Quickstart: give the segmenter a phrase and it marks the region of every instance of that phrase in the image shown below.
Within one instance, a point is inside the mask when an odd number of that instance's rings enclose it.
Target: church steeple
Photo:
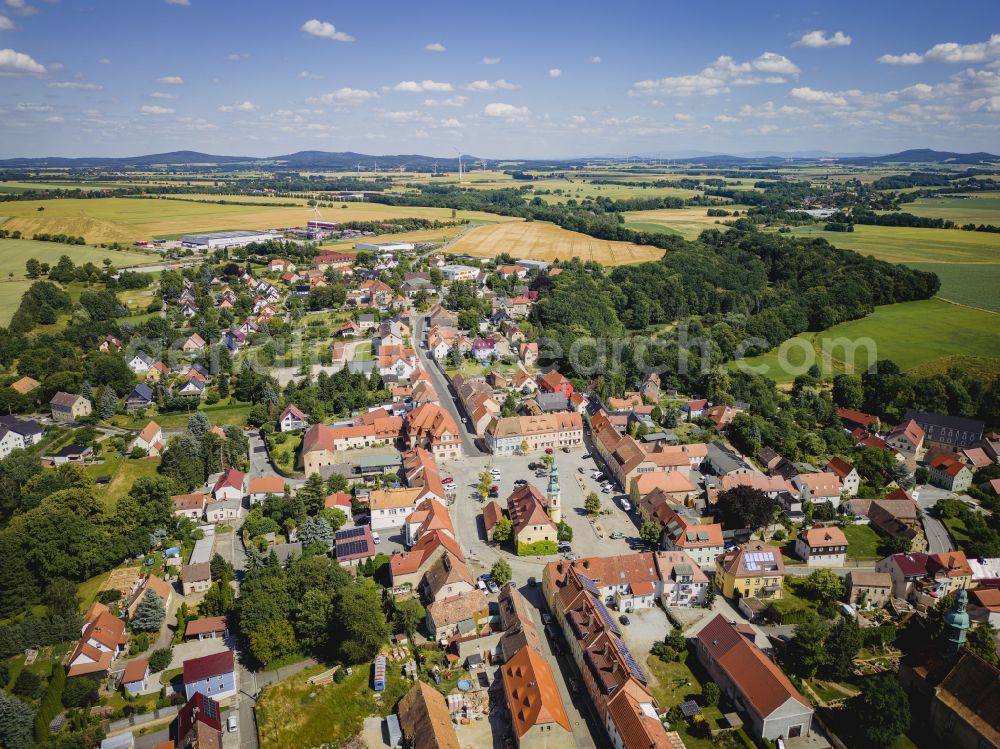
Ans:
[[[956,655],[966,641],[966,634],[970,626],[970,619],[966,609],[968,596],[965,588],[957,592],[955,607],[948,611],[944,619],[947,639],[947,655]]]
[[[561,491],[558,478],[558,470],[553,460],[550,471],[548,487],[546,493],[549,517],[553,522],[558,524],[561,519]]]

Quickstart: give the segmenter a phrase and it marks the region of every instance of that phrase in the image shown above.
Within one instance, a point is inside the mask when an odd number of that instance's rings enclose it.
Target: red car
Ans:
[[[548,455],[552,455],[554,451],[553,450],[551,447],[550,448],[546,448],[545,453]]]

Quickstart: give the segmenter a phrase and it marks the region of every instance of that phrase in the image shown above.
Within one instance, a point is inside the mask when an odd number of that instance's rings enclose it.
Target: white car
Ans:
[[[373,531],[372,534],[373,540],[375,544],[380,544],[381,539],[379,533]]]
[[[605,494],[609,494],[613,491],[611,487],[607,486],[603,488],[602,487],[601,492]]]
[[[628,500],[623,497],[620,500],[621,509],[627,512],[631,511],[632,506]]]

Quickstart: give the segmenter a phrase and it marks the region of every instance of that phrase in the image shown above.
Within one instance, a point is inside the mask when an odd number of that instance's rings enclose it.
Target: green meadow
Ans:
[[[872,359],[892,359],[904,370],[919,368],[923,371],[935,362],[958,357],[974,357],[987,360],[1000,360],[1000,316],[994,313],[957,305],[938,298],[878,307],[872,314],[862,319],[839,324],[819,333],[805,333],[764,354],[731,364],[734,368],[750,365],[779,384],[789,384],[812,363],[820,364],[826,377],[848,370],[845,340],[854,348],[854,373],[863,372]],[[796,370],[782,366],[781,347],[786,349],[785,362]],[[863,346],[870,341],[871,349]]]
[[[822,225],[810,225],[792,228],[791,235],[800,237],[821,238],[840,248],[849,249],[887,261],[901,263],[934,262],[967,263],[983,263],[1000,262],[1000,234],[994,234],[956,230],[856,225],[854,232],[824,232]]]
[[[996,192],[969,193],[965,196],[951,195],[940,198],[919,198],[914,202],[901,204],[901,211],[924,217],[948,219],[960,224],[970,223],[1000,225],[1000,193]]]
[[[949,301],[1000,313],[1000,263],[981,264],[959,263],[907,263],[909,267],[936,273],[942,282],[938,296]]]

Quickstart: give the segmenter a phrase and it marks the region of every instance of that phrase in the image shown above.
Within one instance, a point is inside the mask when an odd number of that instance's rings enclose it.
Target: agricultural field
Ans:
[[[941,281],[941,288],[937,296],[956,303],[1000,313],[1000,263],[906,263],[911,268],[932,272],[938,275]]]
[[[901,211],[925,217],[951,220],[959,224],[971,223],[1000,225],[1000,192],[981,192],[963,196],[951,195],[940,198],[919,198],[914,202],[901,204]]]
[[[361,238],[325,242],[320,246],[325,250],[347,252],[352,251],[355,244],[363,242],[399,242],[422,243],[442,243],[452,239],[465,229],[465,225],[435,229],[426,229]],[[516,220],[508,217],[494,216],[495,221]],[[486,223],[478,220],[477,223]]]
[[[878,307],[873,314],[862,319],[839,324],[820,333],[805,333],[794,339],[803,342],[788,348],[787,363],[797,369],[789,371],[782,367],[778,348],[759,356],[733,363],[733,367],[753,366],[755,371],[769,377],[779,384],[788,384],[812,362],[819,364],[826,377],[846,371],[844,346],[832,342],[847,340],[858,346],[855,356],[854,373],[861,373],[870,364],[868,351],[860,345],[861,339],[868,339],[875,344],[873,359],[892,359],[904,370],[927,367],[942,361],[955,361],[952,357],[972,356],[992,362],[1000,359],[1000,318],[994,313],[953,304],[937,298]],[[824,342],[829,355],[823,355]]]
[[[188,233],[242,229],[263,229],[302,225],[313,216],[306,207],[277,207],[225,205],[184,201],[130,198],[101,198],[97,199],[61,199],[45,201],[22,201],[5,204],[3,211],[9,216],[2,227],[29,235],[36,233],[62,233],[84,237],[89,242],[130,242],[155,238],[173,239]],[[451,209],[423,207],[397,207],[373,203],[352,202],[340,204],[339,208],[325,210],[324,218],[336,221],[367,221],[406,217],[413,217],[448,221],[453,219]],[[497,215],[473,211],[457,211],[455,219],[497,221]]]
[[[791,235],[800,237],[823,238],[835,246],[856,251],[886,261],[906,264],[920,262],[980,263],[1000,262],[1000,234],[994,234],[956,230],[856,225],[854,232],[825,232],[821,224],[792,227]]]
[[[707,208],[699,207],[698,208],[668,209],[629,212],[625,214],[626,221],[625,227],[636,231],[659,232],[679,235],[688,240],[694,240],[707,228],[718,228],[724,231],[727,227],[721,222],[733,219],[726,217],[707,216]],[[744,205],[725,206],[725,210],[738,210],[742,212],[746,209]]]
[[[0,239],[0,277],[7,277],[12,272],[16,278],[23,278],[25,274],[25,261],[29,258],[35,258],[41,262],[54,266],[62,255],[68,255],[77,266],[91,261],[100,268],[104,259],[110,259],[116,268],[155,264],[161,262],[161,258],[153,253],[134,251],[121,251],[83,245],[69,245],[53,242],[45,242],[26,239]]]
[[[584,261],[595,261],[606,266],[612,266],[656,260],[662,257],[664,250],[650,246],[640,246],[625,242],[601,240],[582,234],[566,230],[554,225],[537,222],[511,222],[473,228],[446,248],[445,252],[490,258],[506,252],[520,259],[532,259],[550,262],[557,259],[566,260],[577,257]]]
[[[26,292],[33,282],[26,280],[2,280],[0,283],[0,326],[6,326],[10,321],[20,304],[22,295]]]

